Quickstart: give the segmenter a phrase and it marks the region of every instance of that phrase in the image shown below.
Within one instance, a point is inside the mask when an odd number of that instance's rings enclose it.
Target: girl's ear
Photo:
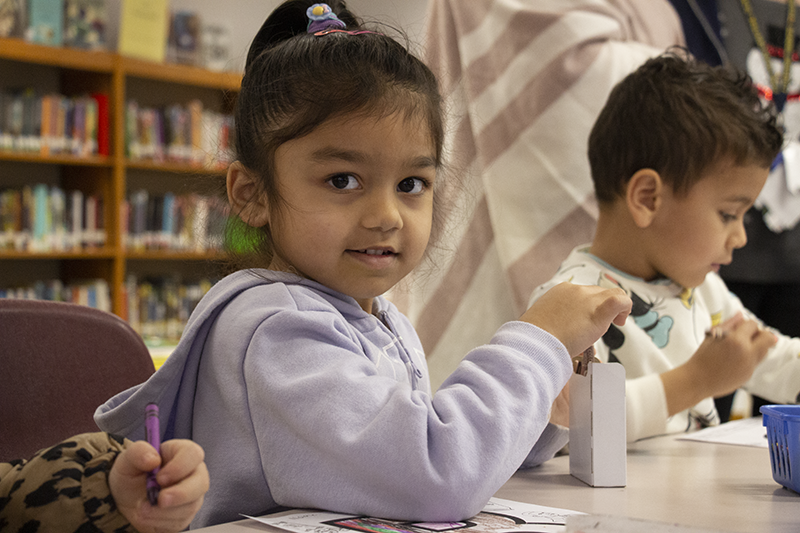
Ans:
[[[636,225],[640,228],[646,228],[651,224],[662,202],[664,184],[658,172],[651,169],[641,169],[634,174],[627,184],[626,201],[628,209]]]
[[[237,160],[229,166],[226,181],[228,199],[233,213],[239,216],[242,221],[253,227],[262,227],[267,225],[270,220],[268,199],[260,190],[255,178],[251,172]]]

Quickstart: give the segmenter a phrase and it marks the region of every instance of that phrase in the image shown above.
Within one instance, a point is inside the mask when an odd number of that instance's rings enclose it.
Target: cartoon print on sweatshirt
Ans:
[[[686,309],[691,309],[694,302],[694,288],[684,288],[684,289],[679,296],[680,300]]]
[[[664,348],[669,342],[669,335],[675,320],[669,316],[661,316],[653,308],[657,306],[658,302],[646,302],[634,292],[628,289],[614,277],[608,273],[601,273],[597,285],[604,287],[617,287],[622,289],[628,294],[632,301],[632,307],[630,316],[639,327],[648,334],[656,346],[660,349]],[[618,349],[624,342],[624,334],[612,323],[605,335],[602,337],[604,342],[609,348],[609,362],[619,362],[613,354],[613,350]],[[687,301],[692,300],[689,294]]]
[[[600,272],[596,285],[605,288],[621,288],[632,299],[632,307],[630,316],[639,327],[649,335],[654,343],[659,349],[663,349],[669,342],[669,335],[675,320],[670,316],[661,316],[653,308],[657,306],[659,302],[646,302],[633,291],[628,289],[613,276],[606,272]],[[612,323],[602,338],[609,350],[608,362],[620,362],[613,352],[618,349],[624,344],[625,338],[623,332]],[[681,293],[681,300],[689,309],[693,302],[693,289]],[[576,265],[572,268],[581,268],[586,265]],[[572,282],[572,276],[567,281]]]

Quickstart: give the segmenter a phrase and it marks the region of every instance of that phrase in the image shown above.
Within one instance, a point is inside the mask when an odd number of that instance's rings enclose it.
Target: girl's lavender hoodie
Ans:
[[[114,397],[96,410],[95,419],[102,430],[143,440],[145,404],[156,402],[160,408],[162,439],[191,438],[204,448],[212,485],[192,528],[240,519],[240,514],[258,515],[278,506],[316,508],[345,513],[417,521],[452,521],[474,516],[518,468],[546,461],[566,443],[566,429],[547,423],[550,406],[571,375],[570,359],[562,343],[545,331],[521,321],[502,325],[490,343],[472,350],[434,395],[431,391],[424,351],[410,322],[385,298],[375,298],[374,315],[364,312],[354,299],[292,274],[257,269],[235,273],[218,282],[197,306],[175,351],[149,380]]]

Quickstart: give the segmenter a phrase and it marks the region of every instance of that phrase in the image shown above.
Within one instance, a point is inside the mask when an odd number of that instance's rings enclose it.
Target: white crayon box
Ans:
[[[569,448],[570,474],[580,480],[593,487],[622,487],[626,485],[626,421],[625,368],[619,363],[590,362],[584,365],[585,375],[579,371],[572,375],[569,383],[570,409],[570,433]]]

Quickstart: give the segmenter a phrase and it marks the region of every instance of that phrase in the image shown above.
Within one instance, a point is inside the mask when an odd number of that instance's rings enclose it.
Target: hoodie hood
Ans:
[[[93,418],[101,430],[124,436],[132,440],[141,440],[145,438],[144,424],[146,404],[154,403],[158,405],[162,422],[161,427],[161,441],[176,438],[192,439],[192,422],[199,365],[208,334],[220,311],[234,298],[243,292],[254,287],[274,283],[305,285],[314,289],[320,296],[333,305],[347,318],[363,318],[366,313],[354,299],[332,290],[316,282],[293,274],[262,269],[251,269],[236,272],[220,280],[201,300],[191,314],[177,347],[160,368],[145,382],[119,393],[97,408]],[[375,299],[375,310],[384,309],[387,305],[381,296]]]

